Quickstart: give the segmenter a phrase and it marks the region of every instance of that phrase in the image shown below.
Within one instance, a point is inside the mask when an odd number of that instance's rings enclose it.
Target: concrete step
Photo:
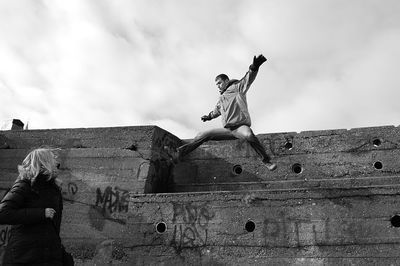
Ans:
[[[319,265],[337,265],[350,264],[357,265],[368,261],[370,265],[391,263],[398,258],[396,251],[400,246],[400,218],[397,214],[400,197],[400,185],[394,185],[389,187],[361,188],[356,189],[328,188],[315,190],[297,189],[261,191],[250,191],[132,195],[129,207],[130,215],[127,224],[135,238],[127,239],[126,246],[132,247],[126,254],[130,259],[140,255],[145,264],[156,264],[166,260],[169,264],[184,265],[196,261],[212,261],[221,265],[239,265],[242,261],[255,265],[264,265],[275,262],[279,265],[299,262],[310,263],[318,259]]]
[[[188,156],[179,164],[174,167],[173,174],[175,185],[174,191],[234,190],[243,188],[252,189],[265,188],[264,182],[285,180],[298,182],[310,179],[327,179],[369,177],[400,175],[400,169],[397,164],[400,157],[400,135],[399,127],[389,126],[383,127],[358,128],[349,130],[344,129],[316,131],[263,134],[257,136],[278,167],[275,171],[271,172],[266,168],[249,144],[241,140],[214,141],[206,142]],[[254,185],[257,181],[260,186]]]
[[[31,130],[11,131],[1,131],[0,133],[2,142],[6,142],[8,144],[8,148],[14,149],[35,148],[42,146],[49,146],[61,148],[126,148],[135,145],[140,149],[141,148],[150,149],[153,139],[155,133],[163,130],[155,126],[140,126],[136,127],[119,127],[97,128],[86,128]]]
[[[252,191],[257,190],[276,191],[297,190],[302,189],[307,190],[311,189],[315,190],[332,188],[341,189],[371,188],[392,186],[400,184],[400,175],[396,175],[392,176],[369,176],[353,178],[354,177],[348,177],[324,179],[316,178],[312,176],[306,176],[301,180],[287,180],[265,181],[239,182],[235,181],[222,183],[217,181],[208,183],[194,183],[196,182],[185,184],[172,184],[173,192],[179,193],[180,192],[204,192],[211,191],[209,192],[222,191]]]

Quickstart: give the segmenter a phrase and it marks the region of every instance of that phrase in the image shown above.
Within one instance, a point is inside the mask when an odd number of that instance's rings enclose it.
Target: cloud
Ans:
[[[374,1],[320,1],[265,1],[261,2],[251,2],[247,16],[243,16],[242,31],[248,39],[259,45],[271,58],[262,70],[266,74],[260,74],[254,85],[257,90],[257,98],[250,94],[249,101],[252,101],[255,113],[254,128],[259,132],[299,131],[303,130],[381,125],[399,123],[394,117],[393,109],[389,110],[386,97],[390,95],[396,95],[395,88],[400,81],[395,73],[398,66],[398,43],[400,39],[399,29],[400,21],[394,14],[400,5],[392,1],[384,4]],[[268,92],[260,95],[258,89],[263,86]],[[266,113],[260,112],[263,105]]]
[[[67,2],[58,0],[38,1],[15,1],[7,0],[0,3],[0,33],[4,41],[0,43],[0,85],[3,103],[0,108],[0,123],[12,118],[29,119],[31,128],[87,127],[156,124],[182,138],[192,138],[198,131],[220,126],[220,120],[204,123],[200,121],[200,116],[209,112],[215,105],[218,95],[214,82],[215,74],[226,73],[232,78],[240,78],[245,74],[254,54],[263,53],[269,59],[262,67],[248,95],[254,130],[258,133],[391,124],[397,124],[396,115],[400,110],[396,102],[399,79],[396,71],[399,67],[400,5],[397,1],[359,0],[355,1],[333,0],[322,1],[312,0],[196,1],[192,0],[146,1],[71,0]]]

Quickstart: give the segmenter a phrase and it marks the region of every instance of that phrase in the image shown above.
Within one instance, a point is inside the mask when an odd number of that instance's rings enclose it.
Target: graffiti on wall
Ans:
[[[89,220],[91,225],[97,230],[102,231],[104,228],[106,220],[114,222],[120,224],[125,225],[127,217],[126,215],[128,211],[129,203],[129,191],[116,187],[107,186],[103,192],[101,188],[96,188],[96,200],[95,204],[90,206],[89,213]]]
[[[318,219],[314,220],[288,218],[280,219],[273,219],[269,218],[264,220],[263,229],[264,245],[267,247],[276,246],[291,247],[296,247],[314,245],[339,244],[350,243],[362,243],[370,238],[376,233],[375,223],[366,223],[365,221],[362,223],[354,219],[329,219],[329,218],[321,220]]]
[[[75,196],[77,195],[78,191],[78,186],[76,183],[69,181],[71,182],[63,183],[62,184],[62,189],[63,199],[72,203],[76,202],[75,201]]]
[[[315,222],[306,220],[292,219],[265,219],[264,222],[263,232],[263,236],[265,241],[265,246],[297,246],[317,243],[326,238],[327,237],[321,234],[327,231],[325,229],[326,224],[322,224],[317,221]]]
[[[208,226],[211,220],[215,217],[215,213],[207,207],[206,202],[200,205],[196,205],[192,203],[173,203],[173,216],[172,220],[173,226],[173,235],[170,244],[176,251],[180,251],[184,248],[199,247],[207,245],[208,235]]]
[[[129,195],[129,191],[122,189],[117,186],[113,188],[111,186],[107,186],[102,193],[101,188],[96,188],[96,201],[95,206],[100,207],[104,213],[109,213],[111,214],[115,212],[128,212]]]

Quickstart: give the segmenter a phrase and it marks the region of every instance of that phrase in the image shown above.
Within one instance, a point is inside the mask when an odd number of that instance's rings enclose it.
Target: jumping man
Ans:
[[[205,131],[200,133],[190,142],[180,147],[175,151],[168,151],[174,162],[178,162],[186,155],[193,151],[203,143],[210,140],[223,140],[235,138],[246,140],[257,153],[261,157],[262,161],[271,172],[277,168],[276,164],[271,162],[270,158],[266,152],[264,147],[260,142],[251,129],[251,121],[247,105],[246,94],[257,75],[259,67],[267,60],[262,54],[258,56],[254,56],[253,61],[244,77],[240,80],[231,79],[225,74],[220,74],[215,79],[216,85],[220,93],[220,96],[216,106],[209,114],[201,117],[202,122],[211,120],[220,116],[222,117],[223,128],[218,128]]]

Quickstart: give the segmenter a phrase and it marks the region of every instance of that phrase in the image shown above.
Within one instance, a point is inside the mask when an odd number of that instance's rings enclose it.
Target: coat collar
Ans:
[[[221,95],[232,85],[238,82],[238,80],[236,79],[231,79],[233,80],[229,80],[224,90],[220,93]]]

